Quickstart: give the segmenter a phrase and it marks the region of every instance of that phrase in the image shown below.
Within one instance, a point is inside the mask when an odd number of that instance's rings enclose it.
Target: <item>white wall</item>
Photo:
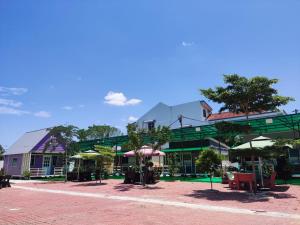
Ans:
[[[208,123],[203,116],[203,108],[199,100],[193,102],[187,103],[179,105],[173,106],[169,106],[165,104],[160,103],[154,107],[139,119],[137,122],[138,127],[143,128],[147,128],[145,121],[149,121],[156,120],[155,126],[168,126],[178,119],[178,116],[182,115],[193,119],[200,120],[198,121],[186,119],[183,119],[183,125],[187,125],[198,126],[203,125]],[[175,129],[180,127],[180,123],[178,121],[172,125],[171,129]]]
[[[4,166],[4,161],[2,160],[0,160],[0,171]]]

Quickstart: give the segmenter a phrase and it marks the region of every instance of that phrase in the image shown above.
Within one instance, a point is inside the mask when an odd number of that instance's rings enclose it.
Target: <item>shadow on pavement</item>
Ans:
[[[140,184],[126,184],[120,183],[122,184],[119,184],[115,186],[114,187],[115,190],[125,192],[125,191],[129,191],[133,189],[140,190],[153,190],[164,189],[164,188],[157,186],[151,185],[151,186],[149,185],[143,186]]]
[[[224,191],[224,192],[217,190],[194,190],[193,193],[185,195],[185,196],[190,197],[201,199],[205,199],[213,201],[236,201],[244,203],[260,202],[264,202],[269,201],[270,197],[277,199],[282,199],[297,198],[293,195],[288,193],[282,193],[288,191],[290,187],[286,185],[281,185],[283,186],[276,186],[273,190],[265,191],[258,192],[257,194],[253,194],[248,192],[234,191],[235,190],[229,191]]]
[[[81,183],[73,185],[71,186],[84,187],[88,187],[103,186],[108,184],[106,183],[100,183],[92,182],[94,183],[88,182],[90,183]]]
[[[264,196],[260,196],[260,194],[253,195],[252,193],[235,191],[229,192],[224,192],[216,190],[210,191],[212,190],[194,190],[193,193],[185,195],[185,196],[200,199],[206,199],[212,201],[227,201],[225,200],[232,201],[236,201],[245,203],[260,202],[265,202],[270,200]]]
[[[121,184],[114,186],[114,188],[115,190],[123,192],[128,191],[134,188],[136,186],[133,184]]]

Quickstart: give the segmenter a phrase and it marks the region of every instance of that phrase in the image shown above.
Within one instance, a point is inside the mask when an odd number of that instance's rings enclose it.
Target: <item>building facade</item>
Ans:
[[[198,126],[202,125],[207,124],[207,117],[212,113],[212,108],[204,101],[195,101],[187,103],[171,106],[170,106],[163,103],[159,103],[138,119],[136,123],[139,128],[144,129],[150,129],[153,127],[164,126],[169,127],[172,129],[180,128],[181,124],[184,127],[191,126]],[[180,122],[179,117],[182,117],[182,124]]]
[[[63,145],[58,145],[45,149],[45,145],[50,141],[53,141],[53,137],[50,136],[48,129],[39,130],[26,133],[21,137],[5,152],[4,157],[4,164],[3,168],[5,173],[14,177],[23,177],[25,172],[30,172],[31,177],[35,177],[50,176],[59,175],[63,173],[64,159],[64,153],[65,151]]]

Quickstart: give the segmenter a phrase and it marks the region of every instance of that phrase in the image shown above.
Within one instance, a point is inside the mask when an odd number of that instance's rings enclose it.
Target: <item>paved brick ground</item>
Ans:
[[[212,225],[220,224],[224,225],[229,224],[264,224],[268,225],[275,224],[300,224],[300,220],[256,215],[244,215],[185,208],[181,207],[130,201],[124,201],[105,199],[93,198],[24,190],[14,188],[0,190],[0,225],[13,224],[117,224],[204,224]],[[210,184],[202,183],[168,182],[164,182],[145,188],[138,186],[122,184],[120,180],[109,180],[103,185],[97,185],[93,182],[89,183],[58,183],[18,184],[18,186],[40,188],[51,190],[60,190],[84,193],[93,193],[120,196],[129,196],[133,197],[159,199],[163,201],[173,201],[207,205],[239,208],[243,209],[256,210],[260,212],[266,211],[281,212],[300,215],[300,187],[292,186],[289,187],[285,186],[278,187],[275,192],[259,194],[256,196],[247,193],[229,190],[222,185],[218,184],[213,185],[218,192],[214,192],[206,191]]]

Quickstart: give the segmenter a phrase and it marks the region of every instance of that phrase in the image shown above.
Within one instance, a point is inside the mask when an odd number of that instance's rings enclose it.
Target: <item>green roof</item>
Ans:
[[[258,136],[264,135],[281,133],[288,132],[295,132],[297,138],[298,134],[298,124],[300,124],[300,114],[292,114],[286,115],[267,117],[254,119],[249,119],[249,124],[252,129],[249,135]],[[170,142],[182,142],[187,141],[202,140],[210,137],[215,138],[224,134],[218,132],[214,124],[209,124],[211,125],[207,125],[196,127],[188,127],[180,129],[181,128],[172,130]],[[110,146],[122,146],[128,142],[128,138],[125,134],[124,136],[120,136],[108,138],[80,142],[80,147],[81,151],[93,149],[95,145]],[[247,125],[246,119],[238,121],[228,121],[236,124]],[[146,135],[144,139],[145,144],[149,143],[149,139]],[[239,133],[231,134],[232,135],[244,135]],[[270,119],[268,123],[266,119]]]

